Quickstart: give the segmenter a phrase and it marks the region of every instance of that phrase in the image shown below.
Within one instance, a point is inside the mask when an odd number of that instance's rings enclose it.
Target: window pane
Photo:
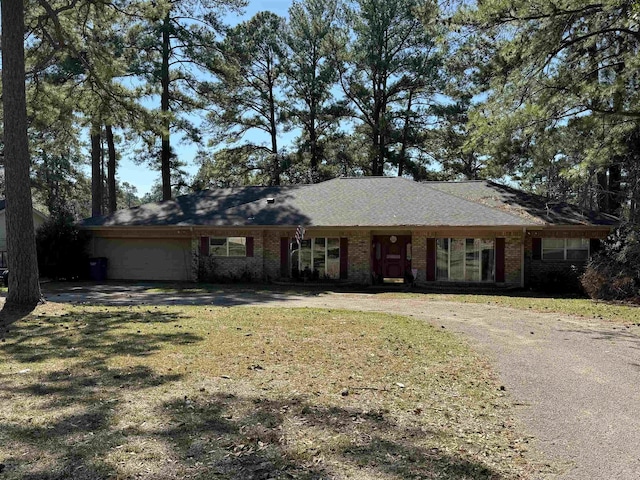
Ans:
[[[246,237],[228,237],[228,244],[229,256],[246,256]]]
[[[564,247],[564,239],[560,238],[543,238],[542,241],[542,248],[545,249],[563,249]]]
[[[320,278],[323,278],[325,275],[325,266],[326,244],[325,238],[315,238],[313,242],[313,266],[312,270],[317,270]]]
[[[449,280],[449,271],[448,267],[449,255],[449,239],[443,238],[439,238],[436,242],[436,264],[437,262],[436,271],[436,280]]]
[[[301,245],[300,258],[301,256],[300,268],[301,272],[307,270],[312,273],[311,252],[311,239],[305,239],[307,240],[302,240]]]
[[[326,273],[327,277],[335,279],[339,278],[340,270],[340,238],[328,238],[327,241],[327,258]]]
[[[564,258],[564,249],[545,249],[544,251],[543,249],[543,254],[542,258],[545,260],[563,260]]]
[[[465,246],[465,239],[450,239],[450,280],[457,281],[464,281]]]
[[[577,238],[579,239],[567,239],[567,247],[566,256],[567,260],[576,260],[583,261],[588,259],[589,251],[589,239]]]
[[[216,238],[212,237],[210,240],[210,254],[213,256],[227,256],[227,238]]]
[[[564,254],[565,240],[561,238],[542,238],[542,260],[564,260]]]
[[[297,277],[299,269],[299,250],[297,241],[293,240],[290,244],[291,259],[291,263],[290,267],[294,278]]]
[[[482,239],[480,244],[481,266],[481,281],[491,282],[495,281],[495,256],[494,241],[489,239]]]
[[[479,243],[474,239],[467,238],[469,239],[465,239],[466,250],[465,257],[465,281],[479,281],[480,279]]]
[[[570,238],[572,239],[567,239],[567,249],[569,249],[588,250],[589,246],[589,239],[579,238]]]

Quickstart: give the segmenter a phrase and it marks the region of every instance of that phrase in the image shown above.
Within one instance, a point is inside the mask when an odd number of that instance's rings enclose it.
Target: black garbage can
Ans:
[[[96,257],[89,259],[89,272],[90,280],[97,281],[102,281],[106,280],[107,276],[107,257]]]

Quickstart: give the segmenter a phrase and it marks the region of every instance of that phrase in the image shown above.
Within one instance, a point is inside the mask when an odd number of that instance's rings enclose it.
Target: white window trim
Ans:
[[[582,262],[586,262],[590,258],[591,254],[590,250],[591,246],[590,243],[590,239],[577,238],[581,240],[586,240],[586,249],[567,248],[568,240],[572,240],[576,238],[543,237],[541,245],[541,260],[550,262],[557,261]],[[563,259],[555,259],[545,258],[545,240],[558,240],[563,239]],[[581,259],[567,259],[567,253],[569,250],[576,251],[582,251],[586,250],[587,254],[587,258],[583,260]],[[551,248],[546,249],[551,251]]]

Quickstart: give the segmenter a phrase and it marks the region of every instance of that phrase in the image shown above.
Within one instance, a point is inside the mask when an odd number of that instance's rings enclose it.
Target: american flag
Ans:
[[[303,226],[299,225],[298,226],[296,230],[295,237],[298,244],[300,245],[302,240],[304,239],[305,229]]]

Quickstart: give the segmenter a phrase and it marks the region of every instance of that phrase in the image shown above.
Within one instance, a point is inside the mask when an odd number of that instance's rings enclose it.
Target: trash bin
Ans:
[[[106,280],[107,276],[107,257],[97,257],[95,258],[89,258],[89,272],[90,280],[97,281],[102,281]]]

